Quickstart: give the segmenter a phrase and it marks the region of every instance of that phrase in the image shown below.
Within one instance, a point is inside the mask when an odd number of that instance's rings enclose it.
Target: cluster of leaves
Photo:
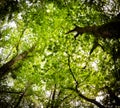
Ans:
[[[119,39],[98,39],[99,43],[103,46],[104,50],[100,47],[98,47],[93,51],[91,55],[89,54],[94,44],[95,37],[91,34],[83,33],[80,37],[75,40],[73,34],[65,34],[73,27],[73,23],[81,26],[96,25],[101,25],[106,22],[106,17],[102,17],[103,12],[99,11],[95,8],[99,3],[93,0],[83,2],[83,0],[79,1],[80,0],[36,0],[16,1],[9,0],[7,1],[17,3],[12,11],[12,5],[9,5],[9,11],[6,11],[7,13],[2,14],[0,30],[0,66],[0,104],[3,108],[7,108],[31,107],[36,108],[40,107],[55,108],[61,107],[62,108],[70,108],[83,106],[84,107],[93,107],[95,105],[101,108],[119,106],[119,97],[118,99],[120,82],[119,83],[120,75],[120,58],[119,54],[120,50],[120,46]],[[4,11],[7,4],[9,3],[6,1],[2,0],[0,9]],[[19,12],[15,13],[16,7],[18,7],[21,6]],[[90,7],[89,3],[92,3],[93,7]],[[8,21],[8,16],[10,17],[11,14],[12,16]]]

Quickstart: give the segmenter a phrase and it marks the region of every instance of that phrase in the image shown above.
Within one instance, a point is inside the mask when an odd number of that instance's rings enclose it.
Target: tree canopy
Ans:
[[[72,108],[119,108],[120,106],[120,12],[120,4],[119,0],[1,0],[0,3],[0,107],[3,108]]]

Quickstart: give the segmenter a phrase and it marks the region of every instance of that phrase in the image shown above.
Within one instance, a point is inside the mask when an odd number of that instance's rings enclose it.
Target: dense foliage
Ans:
[[[49,108],[94,108],[98,107],[103,108],[120,108],[120,38],[120,33],[119,29],[120,19],[119,8],[120,10],[120,4],[119,0],[51,0],[1,0],[0,3],[0,107],[3,108]],[[70,33],[74,31],[78,33],[72,33]],[[73,29],[75,27],[78,29]],[[108,36],[107,38],[104,36]]]

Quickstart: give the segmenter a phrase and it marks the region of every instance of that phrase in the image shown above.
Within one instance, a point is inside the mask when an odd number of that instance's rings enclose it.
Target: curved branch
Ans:
[[[94,104],[100,108],[105,108],[105,107],[94,99],[91,99],[83,95],[78,89],[78,82],[73,73],[70,65],[70,55],[68,53],[68,64],[70,72],[76,84],[75,86],[75,90],[74,88],[70,88],[68,89],[72,90],[77,93],[79,97],[85,100]]]
[[[100,108],[106,108],[94,99],[91,99],[85,96],[81,93],[80,92],[78,89],[79,88],[75,89],[75,91],[78,95],[79,97],[84,99],[85,100],[94,104]]]
[[[72,71],[70,61],[70,55],[68,53],[68,62],[69,70],[75,82],[76,86],[78,86],[78,82],[75,77]]]

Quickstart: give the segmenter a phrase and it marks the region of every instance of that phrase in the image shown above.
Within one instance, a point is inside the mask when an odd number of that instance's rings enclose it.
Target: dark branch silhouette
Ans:
[[[18,95],[22,93],[23,92],[11,91],[0,90],[0,94],[8,93],[9,94],[18,94]]]
[[[75,28],[71,30],[66,33],[67,34],[74,32],[77,32],[76,35],[74,35],[75,40],[79,35],[85,34],[83,33],[91,34],[95,37],[94,40],[92,49],[91,49],[89,54],[91,55],[94,50],[99,46],[104,50],[104,48],[98,41],[99,39],[103,39],[105,42],[106,37],[107,39],[111,39],[118,40],[120,37],[120,13],[110,21],[104,24],[100,25],[97,26],[97,25],[90,26],[80,27],[76,25],[75,24]]]
[[[105,90],[106,88],[109,95],[110,95],[110,99],[115,101],[114,104],[118,106],[120,106],[120,98],[117,96],[116,95],[114,91],[112,91],[110,87],[106,86],[105,85]]]
[[[72,32],[76,32],[78,33],[74,36],[75,40],[77,36],[78,38],[78,36],[83,34],[84,33],[92,34],[96,37],[109,38],[117,39],[120,38],[120,14],[119,14],[109,22],[102,25],[97,25],[99,26],[95,25],[91,26],[80,27],[76,25],[75,24],[75,28],[67,32],[66,34],[68,34]]]

